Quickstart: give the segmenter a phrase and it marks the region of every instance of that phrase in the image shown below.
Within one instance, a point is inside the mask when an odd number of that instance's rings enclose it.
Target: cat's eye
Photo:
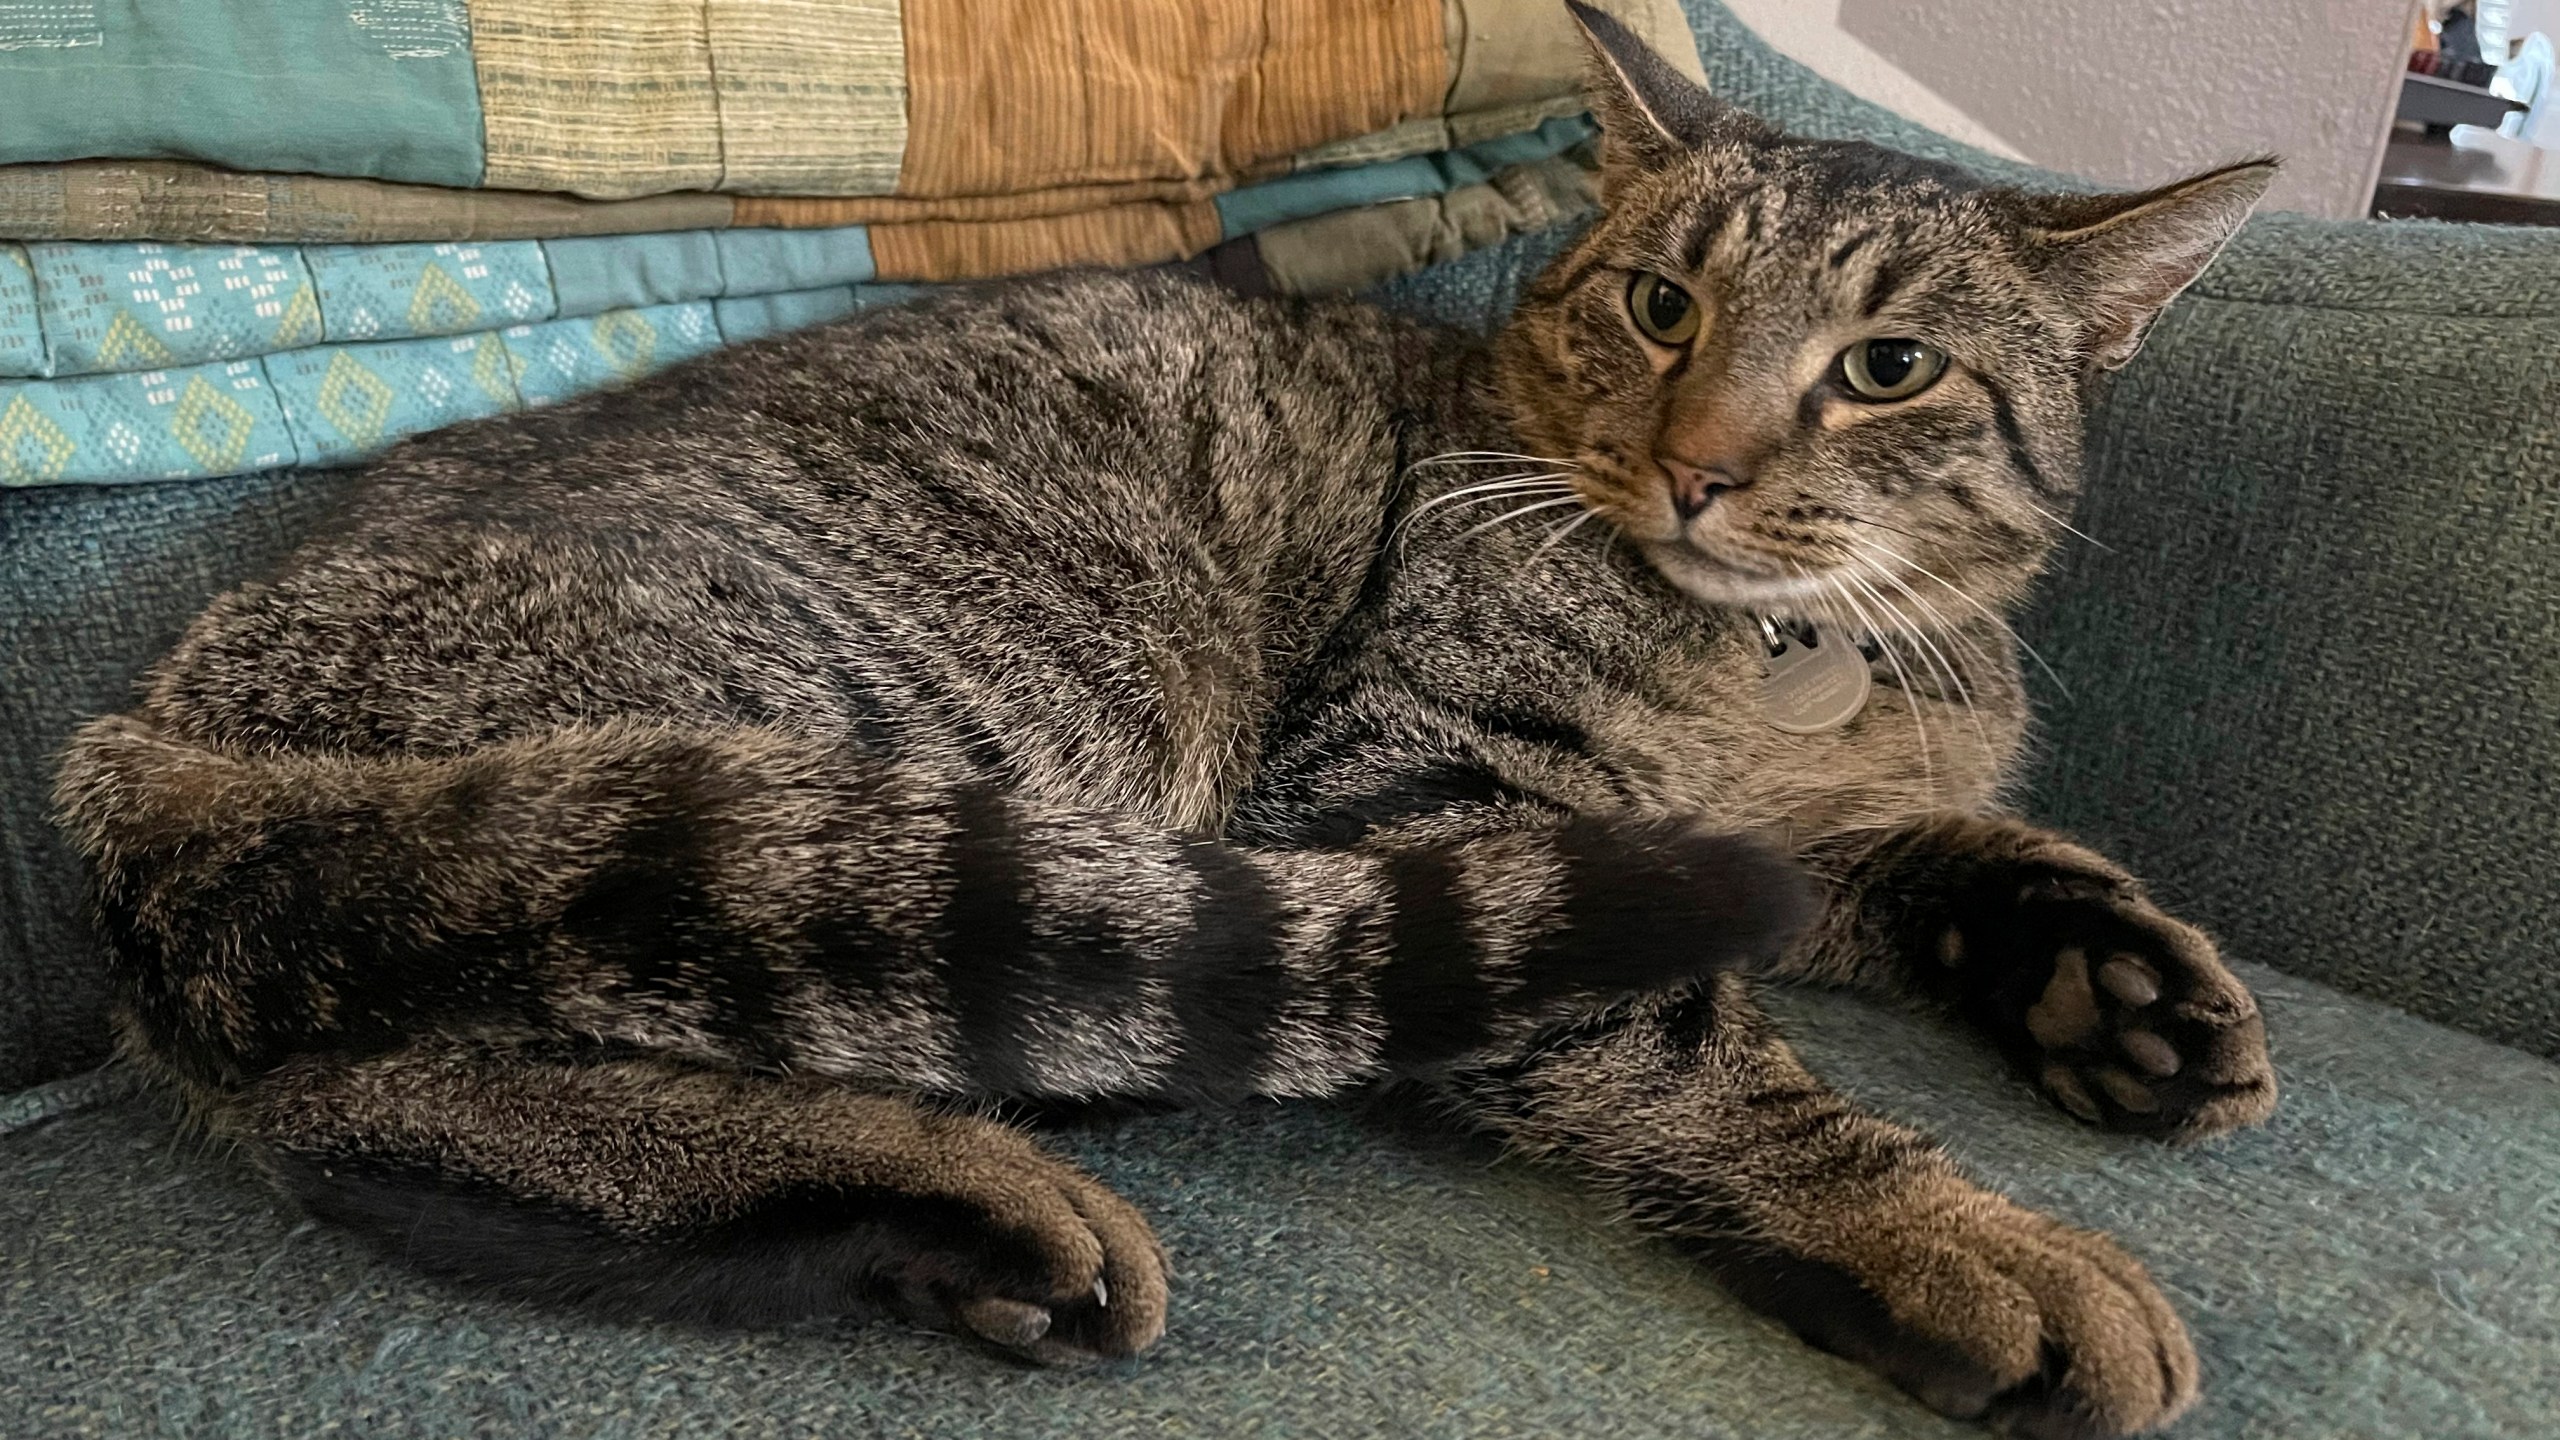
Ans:
[[[1858,342],[1841,353],[1840,365],[1847,387],[1857,398],[1872,402],[1887,402],[1909,398],[1926,390],[1940,378],[1947,365],[1947,355],[1936,347],[1911,338],[1882,338]]]
[[[1703,317],[1692,297],[1684,290],[1656,273],[1638,272],[1630,283],[1627,295],[1628,311],[1641,332],[1653,341],[1670,347],[1685,344],[1697,335]]]

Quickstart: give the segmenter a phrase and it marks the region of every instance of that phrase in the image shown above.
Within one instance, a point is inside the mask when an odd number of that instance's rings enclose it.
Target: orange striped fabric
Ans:
[[[1137,0],[1117,5],[1067,5],[1054,0],[944,0],[905,10],[909,137],[897,193],[914,197],[998,196],[1041,188],[1068,174],[1092,184],[1228,179],[1322,143],[1440,113],[1450,80],[1443,0]]]

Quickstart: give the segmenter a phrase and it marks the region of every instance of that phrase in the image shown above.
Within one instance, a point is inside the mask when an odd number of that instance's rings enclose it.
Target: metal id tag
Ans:
[[[1846,634],[1813,626],[1781,627],[1764,620],[1761,625],[1772,647],[1765,660],[1760,700],[1764,717],[1774,728],[1789,734],[1814,734],[1844,725],[1864,708],[1873,684],[1868,660]]]

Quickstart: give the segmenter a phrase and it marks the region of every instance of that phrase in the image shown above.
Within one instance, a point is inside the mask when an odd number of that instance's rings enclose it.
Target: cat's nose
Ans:
[[[1708,508],[1720,494],[1748,485],[1749,480],[1736,466],[1719,463],[1702,465],[1665,455],[1655,457],[1669,480],[1670,499],[1680,522],[1684,524]]]

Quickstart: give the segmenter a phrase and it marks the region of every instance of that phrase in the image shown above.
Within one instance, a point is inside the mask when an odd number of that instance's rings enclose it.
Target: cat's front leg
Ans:
[[[2038,1214],[1973,1184],[1924,1136],[1860,1111],[1808,1073],[1729,974],[1702,992],[1624,1009],[1509,1065],[1453,1077],[1460,1106],[1523,1151],[1576,1168],[1641,1225],[1691,1250],[1743,1301],[1787,1324],[1813,1344],[1867,1365],[1939,1412],[2035,1437],[2118,1437],[2156,1428],[2186,1410],[2197,1396],[2198,1362],[2183,1324],[2140,1264],[2107,1238]]]
[[[2062,837],[2010,818],[1946,815],[1895,831],[1847,837],[1814,847],[1807,858],[1836,885],[1824,922],[1783,961],[1784,969],[1813,978],[1898,984],[1940,997],[1987,1033],[2057,1104],[2091,1123],[2184,1141],[2265,1120],[2276,1103],[2276,1082],[2257,1005],[2205,934],[2160,910],[2122,868]]]

